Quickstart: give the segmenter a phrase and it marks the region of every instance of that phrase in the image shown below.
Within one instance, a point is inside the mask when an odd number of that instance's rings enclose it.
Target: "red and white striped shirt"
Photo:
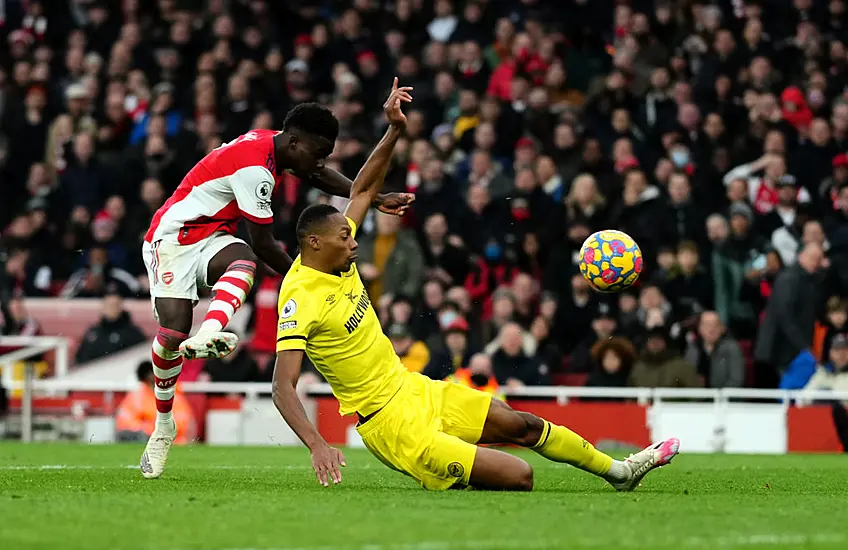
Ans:
[[[145,238],[146,243],[164,240],[185,245],[197,243],[219,231],[235,234],[239,222],[243,217],[255,223],[270,224],[273,220],[271,197],[284,176],[277,176],[273,137],[278,133],[271,130],[253,130],[213,150],[191,169],[173,194],[155,214]]]

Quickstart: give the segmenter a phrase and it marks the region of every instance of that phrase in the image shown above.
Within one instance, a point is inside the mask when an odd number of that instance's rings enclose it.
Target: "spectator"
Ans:
[[[557,325],[564,336],[562,344],[565,350],[572,350],[580,342],[589,336],[591,329],[591,320],[598,306],[597,296],[593,294],[587,282],[580,273],[575,273],[570,276],[570,290],[571,298],[570,303],[561,303],[558,309]]]
[[[738,203],[730,206],[730,236],[716,246],[713,255],[713,273],[716,309],[722,321],[735,334],[753,335],[756,324],[756,302],[752,296],[750,287],[746,280],[758,280],[762,271],[766,266],[766,259],[762,253],[765,247],[765,240],[750,230],[754,218],[753,213],[747,205]]]
[[[604,340],[600,340],[593,345],[591,350],[592,368],[586,382],[586,386],[593,387],[626,387],[636,358],[636,350],[628,340],[616,337],[612,337]]]
[[[411,372],[422,372],[428,364],[430,360],[430,351],[424,342],[414,340],[411,333],[406,325],[398,324],[392,324],[388,330],[388,335],[393,347],[395,353],[399,356],[404,367]]]
[[[84,298],[103,297],[109,292],[114,292],[126,297],[137,295],[141,288],[135,278],[125,270],[112,266],[109,259],[107,250],[101,246],[89,250],[87,265],[71,274],[70,278],[62,291],[62,296],[66,298],[80,297]]]
[[[247,346],[243,345],[238,347],[236,351],[223,358],[207,359],[203,364],[204,379],[213,382],[270,382],[272,378],[273,366],[270,370],[257,361],[258,355],[254,355],[255,351]],[[235,333],[244,341],[243,335],[231,325],[228,329]],[[275,358],[271,358],[272,365]],[[269,360],[266,357],[266,365]]]
[[[514,319],[515,315],[515,298],[511,291],[507,289],[500,289],[493,294],[492,301],[492,309],[490,318],[485,322],[483,333],[484,341],[488,343],[495,340],[503,327]]]
[[[38,336],[42,334],[42,329],[38,320],[30,316],[27,311],[23,298],[19,295],[14,295],[8,301],[7,305],[4,300],[2,311],[3,317],[2,331],[0,334],[11,336]],[[0,354],[9,352],[9,349],[0,347]]]
[[[829,352],[833,339],[838,335],[848,333],[848,301],[838,296],[833,296],[827,300],[826,307],[826,314],[824,328],[825,332],[821,347],[820,357],[825,358],[829,357]]]
[[[519,324],[509,323],[502,327],[498,339],[498,348],[492,355],[493,371],[499,384],[512,388],[528,385],[543,385],[548,381],[546,367],[537,362],[532,356],[528,356],[523,349],[524,333]]]
[[[481,348],[483,343],[482,332],[482,327],[479,313],[468,292],[463,286],[454,286],[447,291],[446,296],[447,301],[457,306],[459,316],[465,320],[468,327],[467,332],[469,348],[477,350]]]
[[[76,362],[80,364],[92,361],[126,349],[146,341],[146,338],[139,328],[133,323],[128,312],[123,309],[123,301],[120,295],[115,293],[109,293],[103,299],[101,320],[95,325],[89,328],[84,335],[76,354]]]
[[[791,226],[784,226],[777,229],[772,233],[771,244],[780,256],[781,261],[783,265],[794,265],[799,249],[803,246],[809,244],[815,244],[822,247],[825,252],[830,248],[821,223],[806,216],[797,215],[794,222]]]
[[[747,179],[748,199],[758,214],[768,214],[777,208],[779,213],[784,209],[788,217],[795,203],[792,197],[797,196],[798,202],[810,202],[810,197],[806,189],[796,190],[794,176],[787,173],[786,160],[781,154],[765,154],[754,162],[738,166],[729,171],[724,177],[724,185],[729,185],[736,179]],[[763,171],[763,178],[752,175]],[[778,187],[786,187],[785,191],[781,192]],[[795,196],[790,192],[795,188]]]
[[[410,298],[403,296],[398,296],[391,302],[380,308],[380,321],[382,326],[390,326],[394,323],[398,323],[404,325],[409,325],[413,320],[414,307]]]
[[[477,150],[471,154],[467,179],[469,186],[479,186],[487,190],[489,195],[493,199],[499,199],[508,195],[513,190],[513,185],[503,172],[502,164],[494,162],[489,152],[482,150]],[[481,128],[477,128],[477,132],[482,132]]]
[[[658,188],[650,184],[644,172],[634,167],[624,177],[623,192],[617,206],[611,215],[610,222],[614,226],[626,232],[638,242],[646,258],[653,259],[656,255],[656,251],[661,241],[661,236],[671,232],[670,219],[667,215]]]
[[[90,213],[104,200],[103,191],[106,186],[106,176],[95,155],[95,145],[93,137],[87,133],[79,133],[74,136],[71,160],[60,178],[60,184],[66,197],[69,201],[68,205],[72,207],[77,206],[85,207]]]
[[[458,369],[446,378],[446,380],[482,391],[502,400],[504,399],[500,386],[493,373],[492,362],[488,355],[480,353],[471,357],[467,367],[462,367]]]
[[[796,356],[803,351],[811,351],[816,310],[819,302],[820,279],[819,274],[826,261],[822,248],[814,244],[806,246],[799,255],[797,264],[784,271],[776,280],[770,301],[767,306],[754,351],[755,358],[759,363],[756,378],[758,387],[775,387],[781,374]]]
[[[468,362],[471,355],[468,336],[469,326],[465,319],[457,317],[443,329],[444,341],[440,351],[432,355],[429,362],[423,372],[428,377],[439,380],[445,379]]]
[[[570,228],[579,225],[585,225],[590,232],[602,229],[606,214],[606,200],[599,192],[595,178],[590,174],[586,173],[577,176],[573,181],[567,195],[564,200],[566,211],[566,222]],[[582,234],[575,237],[575,241],[581,240]],[[589,236],[587,232],[583,239]]]
[[[518,273],[512,281],[511,289],[514,300],[514,305],[513,320],[528,330],[536,315],[537,303],[537,293],[538,291],[536,283],[531,276],[526,273]]]
[[[570,371],[580,373],[587,373],[592,372],[593,361],[592,351],[597,344],[608,340],[615,335],[618,327],[616,312],[611,305],[606,302],[598,302],[596,311],[591,320],[591,332],[574,348],[571,358]]]
[[[700,315],[697,331],[698,338],[690,343],[686,351],[685,358],[689,363],[696,366],[699,375],[703,377],[711,388],[743,387],[745,382],[745,359],[737,341],[727,334],[726,329],[722,324],[719,315],[714,311],[704,311]]]
[[[137,366],[136,374],[139,384],[137,389],[127,394],[119,404],[116,410],[116,437],[118,442],[145,442],[154,430],[156,419],[156,401],[154,393],[155,382],[153,372],[153,364],[149,361],[144,361]],[[173,415],[177,428],[176,444],[184,444],[191,443],[197,438],[197,425],[190,405],[178,385],[174,400]]]
[[[684,241],[679,245],[676,258],[676,263],[679,269],[678,273],[665,284],[665,292],[671,302],[677,306],[675,314],[682,321],[684,329],[692,328],[696,319],[700,313],[713,307],[713,284],[703,267],[701,267],[698,247],[694,242]]]
[[[632,370],[629,380],[629,386],[654,388],[663,387],[670,387],[687,388],[702,387],[703,383],[698,375],[695,366],[686,360],[669,347],[669,337],[667,328],[660,325],[649,329],[642,351]]]
[[[649,331],[657,327],[666,327],[671,325],[674,321],[674,312],[671,304],[662,292],[660,288],[654,285],[646,285],[641,288],[636,315],[642,330]]]
[[[425,274],[428,278],[439,279],[444,285],[451,285],[465,280],[468,269],[468,263],[466,255],[448,237],[448,226],[446,217],[442,214],[435,214],[426,219],[424,226],[424,240],[422,249],[427,270]]]
[[[261,1],[212,4],[208,16],[197,3],[96,3],[90,7],[39,2],[7,2],[0,49],[0,176],[8,199],[0,207],[0,233],[10,255],[3,269],[15,290],[34,296],[100,296],[114,283],[127,296],[147,290],[132,277],[144,273],[136,250],[154,212],[201,156],[249,128],[278,128],[288,108],[305,100],[331,105],[343,128],[330,164],[351,177],[379,136],[377,101],[392,74],[416,88],[416,107],[408,112],[408,135],[399,142],[386,186],[416,193],[418,202],[399,230],[417,235],[425,269],[387,257],[371,292],[383,320],[415,304],[405,322],[420,340],[442,339],[438,318],[446,289],[465,286],[471,307],[462,307],[473,348],[492,339],[515,311],[489,324],[497,289],[513,286],[518,272],[527,273],[555,297],[556,314],[542,321],[519,305],[517,317],[529,329],[524,348],[538,363],[551,365],[557,353],[579,349],[586,364],[598,299],[576,273],[577,250],[592,231],[613,227],[629,232],[641,246],[649,268],[640,283],[660,286],[666,298],[649,324],[665,323],[678,341],[694,318],[693,304],[715,309],[730,334],[756,340],[759,316],[769,305],[782,264],[791,266],[800,248],[815,243],[825,248],[831,265],[821,289],[830,296],[848,287],[848,104],[839,93],[846,74],[841,0],[813,10],[809,1],[786,2],[778,19],[756,2],[712,2],[684,9],[666,2],[619,2],[605,17],[583,0],[570,7],[565,25],[553,0],[514,2],[356,2],[323,2],[320,14]],[[317,197],[291,175],[281,175],[276,230],[287,240],[300,210]],[[648,315],[629,293],[618,297],[617,332],[637,338]],[[697,245],[697,268],[681,276],[674,252],[689,240]],[[704,294],[689,292],[711,276],[713,307]],[[386,276],[401,288],[387,289]]]
[[[419,293],[422,278],[423,266],[422,253],[412,232],[401,227],[401,218],[377,212],[376,217],[376,234],[363,236],[358,239],[359,247],[359,258],[358,269],[367,287],[372,300],[377,304],[382,296],[386,295],[390,298],[397,295],[415,296]]]
[[[674,242],[691,241],[700,244],[704,243],[703,234],[703,229],[706,218],[703,201],[699,201],[694,197],[689,177],[686,173],[678,172],[671,175],[668,181],[668,187],[670,214],[675,232]]]
[[[415,334],[418,339],[425,339],[432,334],[440,330],[440,322],[438,316],[439,311],[444,304],[445,300],[445,288],[439,281],[435,280],[426,281],[422,289],[422,301],[418,309],[418,316],[415,323],[416,329]]]
[[[804,391],[817,390],[833,390],[839,392],[848,392],[848,337],[839,334],[833,341],[827,363],[818,367],[810,354],[802,353],[792,364],[793,376],[803,380],[800,371],[814,370],[808,380],[803,386]],[[781,387],[785,387],[782,382]],[[794,386],[796,384],[786,384]]]

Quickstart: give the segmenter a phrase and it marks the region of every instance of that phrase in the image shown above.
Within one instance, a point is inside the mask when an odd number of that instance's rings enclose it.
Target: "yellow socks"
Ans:
[[[595,449],[592,444],[567,428],[544,421],[544,425],[539,442],[531,448],[536,452],[551,461],[570,464],[583,470],[606,478],[614,462],[611,457]]]

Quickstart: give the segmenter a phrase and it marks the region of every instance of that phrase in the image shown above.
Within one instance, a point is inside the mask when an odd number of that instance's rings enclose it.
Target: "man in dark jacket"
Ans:
[[[698,329],[698,340],[689,344],[684,358],[696,367],[698,371],[708,382],[709,387],[714,388],[737,387],[743,387],[745,380],[745,359],[738,342],[726,333],[726,329],[716,311],[705,311],[699,316]]]
[[[797,263],[783,271],[776,279],[771,298],[768,302],[755,346],[755,358],[758,363],[756,382],[758,387],[772,388],[777,387],[779,375],[799,353],[812,348],[816,311],[821,280],[819,273],[825,265],[824,251],[818,244],[808,244],[799,255]]]
[[[523,329],[517,323],[509,323],[501,329],[499,337],[499,346],[497,350],[492,356],[493,371],[499,384],[511,387],[530,385],[543,385],[548,382],[547,367],[538,363],[535,359],[527,356],[522,349],[523,343]]]
[[[100,322],[89,329],[85,334],[76,354],[76,360],[78,364],[88,362],[115,353],[122,351],[137,344],[144,342],[146,338],[140,329],[134,325],[128,313],[123,308],[123,302],[120,295],[113,292],[104,297],[102,315]]]
[[[633,367],[629,379],[629,385],[635,387],[666,388],[693,388],[702,387],[702,382],[698,375],[694,365],[688,362],[669,346],[669,336],[667,326],[657,326],[648,331],[641,355]]]
[[[644,172],[638,169],[632,169],[625,175],[621,201],[613,210],[609,226],[618,228],[627,233],[639,243],[647,262],[656,257],[657,247],[666,239],[666,235],[675,234],[675,229],[664,198],[656,186],[650,185]]]

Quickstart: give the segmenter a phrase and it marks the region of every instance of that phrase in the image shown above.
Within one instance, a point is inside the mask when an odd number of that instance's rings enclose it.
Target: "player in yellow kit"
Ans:
[[[413,477],[426,489],[442,490],[457,486],[471,486],[483,489],[530,490],[534,484],[531,466],[516,456],[477,444],[513,444],[530,448],[553,461],[568,463],[607,479],[617,490],[633,490],[648,471],[668,463],[678,453],[679,441],[673,438],[651,446],[623,461],[614,460],[565,427],[554,425],[534,415],[515,411],[486,393],[452,383],[433,380],[405,370],[384,333],[356,268],[356,232],[384,179],[394,147],[407,122],[400,105],[411,100],[410,88],[397,88],[397,78],[384,108],[390,127],[353,182],[349,204],[344,215],[329,205],[307,207],[296,224],[300,250],[280,289],[277,356],[273,382],[273,399],[282,416],[312,453],[313,466],[320,483],[341,482],[342,452],[329,446],[308,419],[295,391],[304,352],[327,380],[339,402],[341,415],[358,415],[357,429],[368,449],[387,466]]]

